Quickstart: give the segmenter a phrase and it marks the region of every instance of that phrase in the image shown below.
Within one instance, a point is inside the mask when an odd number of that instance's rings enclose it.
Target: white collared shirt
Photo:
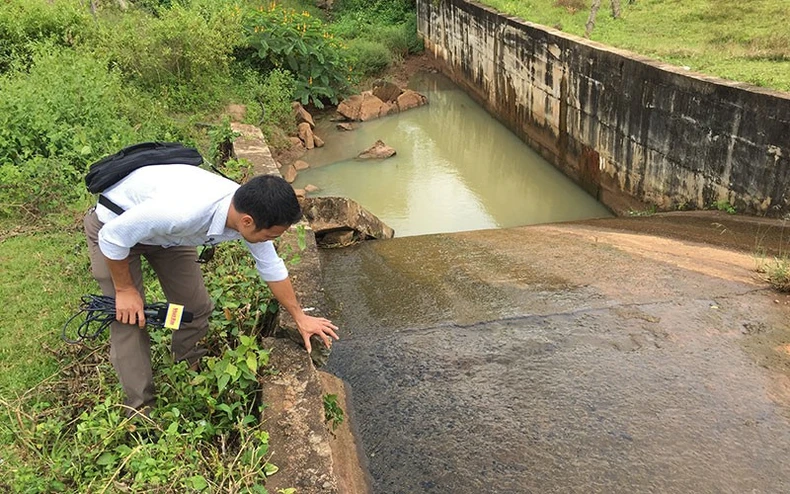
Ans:
[[[241,238],[240,233],[225,226],[232,197],[239,185],[232,181],[193,165],[150,165],[138,169],[101,194],[125,210],[122,215],[117,215],[100,204],[96,208],[98,219],[105,224],[99,231],[99,248],[106,257],[113,260],[125,259],[129,254],[130,248],[136,244],[159,245],[164,247],[212,244]],[[256,261],[256,268],[264,281],[282,281],[289,275],[284,263],[277,254],[271,241],[252,243],[244,241]]]

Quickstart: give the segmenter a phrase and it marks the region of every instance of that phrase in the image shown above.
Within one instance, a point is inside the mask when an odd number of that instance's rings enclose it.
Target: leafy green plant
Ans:
[[[729,214],[736,214],[737,212],[736,208],[732,205],[726,200],[720,200],[712,203],[712,208],[717,210],[726,212]]]
[[[16,63],[24,67],[30,66],[37,42],[47,42],[63,46],[76,46],[82,38],[91,38],[93,34],[92,23],[89,11],[76,2],[50,2],[46,0],[6,0],[0,10],[0,73],[7,71]]]
[[[225,176],[238,183],[244,183],[252,176],[254,172],[252,164],[248,161],[244,159],[230,159],[224,163],[220,170]]]
[[[268,6],[248,13],[244,21],[244,25],[247,35],[247,41],[263,64],[264,71],[275,67],[289,70],[294,76],[296,83],[294,97],[304,104],[312,103],[319,108],[323,108],[325,99],[337,105],[338,99],[348,91],[351,80],[351,69],[343,53],[343,45],[325,27],[322,21],[311,15],[306,11],[299,13],[293,10],[285,9],[273,2]]]
[[[278,306],[268,287],[260,278],[248,250],[239,241],[223,243],[218,247],[213,261],[207,264],[204,273],[206,286],[215,304],[213,320],[219,335],[224,339],[235,338],[242,334],[258,334],[278,310]]]
[[[344,412],[337,402],[337,394],[325,394],[323,397],[323,401],[325,422],[330,423],[333,432],[344,422]]]
[[[382,44],[377,42],[361,39],[349,40],[348,49],[349,57],[357,71],[365,76],[372,76],[380,73],[392,63],[392,56],[389,50]]]
[[[185,492],[192,491],[261,493],[266,479],[278,470],[269,460],[268,434],[263,430],[259,419],[264,405],[259,394],[258,374],[266,371],[270,350],[261,347],[254,335],[241,332],[232,338],[227,338],[224,310],[214,314],[207,342],[213,353],[202,360],[201,371],[190,369],[186,362],[174,363],[169,349],[173,332],[163,329],[150,329],[154,374],[158,387],[157,402],[150,419],[140,416],[129,419],[121,402],[121,392],[107,359],[107,347],[88,355],[100,361],[76,362],[40,385],[36,393],[24,393],[12,403],[0,397],[0,436],[5,442],[2,452],[12,451],[19,461],[0,462],[0,487],[22,492],[99,492],[113,488],[125,491]],[[162,297],[161,289],[145,268],[146,292],[152,297]],[[239,267],[234,260],[223,273],[220,283],[236,283],[233,270]],[[239,320],[250,321],[244,317],[246,307],[241,307]],[[242,332],[252,328],[252,324],[241,324]],[[81,278],[88,275],[84,265],[79,272]],[[252,271],[252,280],[260,280],[256,272]],[[239,288],[228,284],[228,291]]]
[[[106,65],[101,60],[83,56],[71,50],[42,45],[35,54],[33,66],[25,73],[13,71],[0,79],[0,160],[0,214],[12,214],[20,209],[36,214],[53,210],[66,201],[72,201],[88,193],[80,185],[88,164],[99,157],[132,141],[136,132],[131,123],[124,118],[124,103],[127,99],[119,73],[106,70]]]
[[[242,134],[233,130],[230,124],[230,119],[226,117],[219,125],[215,125],[207,132],[210,140],[210,152],[213,163],[218,166],[222,166],[231,158],[232,152],[232,142]]]
[[[294,130],[295,126],[291,104],[294,98],[296,82],[291,73],[283,69],[275,69],[268,72],[260,91],[259,100],[264,110],[262,118],[260,123],[264,126],[264,132],[270,127],[276,127],[288,132]]]

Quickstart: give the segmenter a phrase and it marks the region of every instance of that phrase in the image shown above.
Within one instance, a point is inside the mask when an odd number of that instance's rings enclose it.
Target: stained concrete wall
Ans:
[[[619,212],[649,203],[664,209],[709,207],[714,201],[728,201],[741,211],[775,216],[790,213],[790,95],[696,74],[498,13],[487,7],[463,0],[418,0],[418,29],[431,53],[444,60],[448,74],[531,146],[610,208]]]

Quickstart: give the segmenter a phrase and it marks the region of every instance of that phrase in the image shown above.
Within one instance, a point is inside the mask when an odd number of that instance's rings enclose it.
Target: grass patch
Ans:
[[[620,19],[613,19],[607,2],[603,1],[590,39],[711,75],[790,92],[790,25],[786,22],[790,15],[790,3],[783,0],[754,0],[747,2],[736,0],[640,0],[633,3],[622,1],[622,15]],[[484,0],[483,3],[503,12],[540,24],[561,29],[566,32],[580,36],[584,34],[584,25],[589,14],[590,0],[575,2],[551,0]]]
[[[0,298],[3,302],[0,306],[0,319],[2,326],[0,333],[0,396],[9,397],[25,391],[57,371],[58,363],[54,356],[42,351],[42,347],[53,348],[62,344],[60,340],[60,327],[73,309],[74,302],[82,293],[96,289],[88,273],[88,260],[84,237],[75,227],[73,231],[58,233],[38,233],[14,236],[0,242]]]
[[[764,271],[767,277],[768,282],[778,291],[783,292],[790,292],[790,258],[786,257],[775,258],[764,266]]]

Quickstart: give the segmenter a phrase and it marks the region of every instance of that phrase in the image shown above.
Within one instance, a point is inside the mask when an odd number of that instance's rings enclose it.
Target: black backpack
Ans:
[[[86,186],[91,193],[100,193],[115,184],[135,170],[148,165],[177,164],[184,164],[197,166],[203,163],[203,158],[195,148],[186,147],[179,143],[161,142],[144,142],[124,148],[116,153],[105,157],[91,165],[85,179]],[[98,198],[98,202],[117,214],[122,214],[125,210],[100,194]]]
[[[186,147],[179,143],[159,142],[144,142],[124,148],[116,153],[105,157],[91,165],[85,179],[86,186],[91,193],[100,193],[116,183],[138,168],[150,165],[171,164],[184,164],[197,166],[203,163],[203,158],[196,149]]]

